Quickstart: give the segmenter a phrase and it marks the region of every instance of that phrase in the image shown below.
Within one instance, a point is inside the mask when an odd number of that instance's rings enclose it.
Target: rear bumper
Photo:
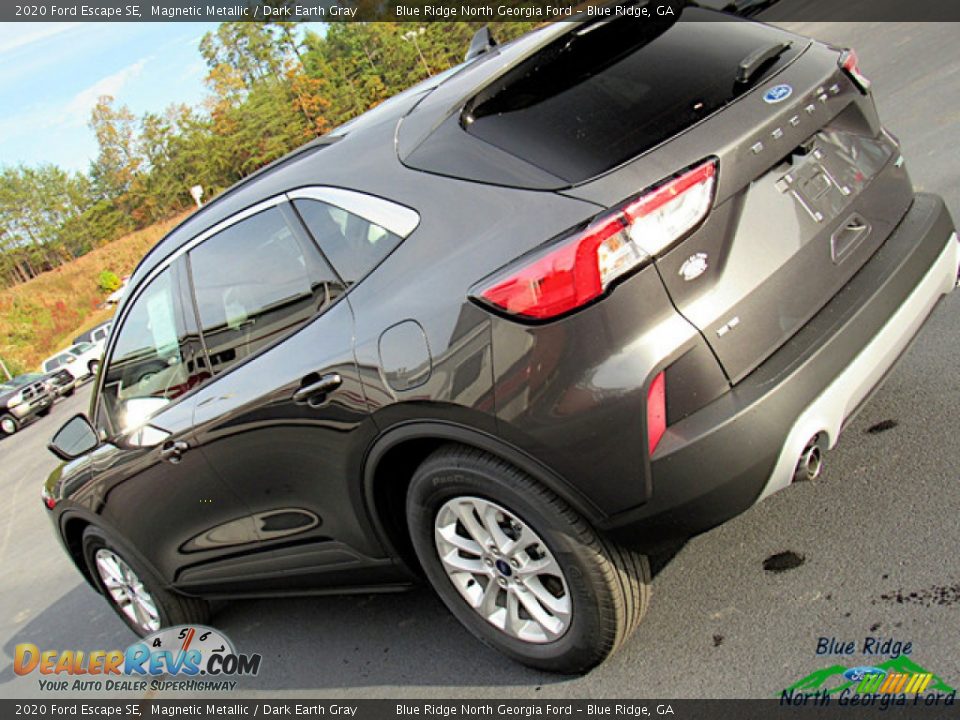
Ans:
[[[790,483],[798,459],[809,438],[819,434],[823,447],[833,447],[843,426],[881,382],[916,335],[938,302],[955,287],[960,267],[960,248],[949,213],[938,196],[918,194],[910,210],[886,242],[830,303],[773,356],[724,396],[668,429],[651,462],[653,490],[649,503],[609,519],[603,526],[620,541],[637,547],[654,547],[694,535],[726,521]]]

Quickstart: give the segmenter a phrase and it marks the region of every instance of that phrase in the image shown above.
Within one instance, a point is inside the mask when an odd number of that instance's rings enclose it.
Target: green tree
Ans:
[[[119,289],[122,283],[119,277],[111,271],[107,270],[104,270],[99,273],[97,281],[98,286],[102,293],[107,294],[111,293]]]
[[[95,190],[101,198],[116,199],[126,192],[139,169],[142,161],[138,146],[137,119],[126,106],[114,107],[114,98],[107,96],[101,96],[92,111],[89,126],[96,136],[99,152],[91,167],[90,174]]]

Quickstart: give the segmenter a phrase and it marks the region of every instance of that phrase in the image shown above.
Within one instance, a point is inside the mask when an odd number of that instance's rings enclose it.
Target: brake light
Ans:
[[[649,453],[653,453],[666,430],[665,374],[662,370],[653,380],[648,390],[647,407],[647,428]]]
[[[839,59],[838,64],[854,83],[862,93],[866,94],[871,89],[871,82],[860,70],[858,64],[858,58],[856,52],[852,49],[848,49],[843,51]]]
[[[645,265],[695,227],[706,216],[713,202],[717,167],[716,160],[709,160],[662,183],[597,218],[587,227],[506,269],[475,294],[482,300],[512,315],[538,320],[552,319],[581,307],[603,295],[617,279]]]

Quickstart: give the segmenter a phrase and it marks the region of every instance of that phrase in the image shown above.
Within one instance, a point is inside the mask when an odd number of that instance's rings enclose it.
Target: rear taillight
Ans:
[[[837,63],[854,83],[862,93],[866,94],[870,90],[871,84],[870,80],[862,73],[858,65],[858,58],[854,49],[848,49],[843,51]]]
[[[617,279],[638,269],[666,250],[703,220],[713,203],[717,166],[716,160],[709,160],[677,175],[595,219],[590,225],[505,269],[483,285],[475,294],[478,299],[512,315],[537,320],[551,319],[575,310],[603,295]]]
[[[647,409],[647,425],[648,445],[649,453],[653,453],[661,439],[666,429],[665,373],[661,371],[654,379],[648,388]]]

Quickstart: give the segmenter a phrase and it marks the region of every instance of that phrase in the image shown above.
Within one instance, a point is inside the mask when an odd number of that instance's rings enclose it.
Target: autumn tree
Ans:
[[[141,164],[138,144],[137,119],[126,106],[114,107],[114,98],[108,96],[101,96],[92,111],[89,125],[96,138],[99,150],[97,158],[93,161],[90,171],[90,176],[98,196],[108,199],[118,198],[128,189]]]

